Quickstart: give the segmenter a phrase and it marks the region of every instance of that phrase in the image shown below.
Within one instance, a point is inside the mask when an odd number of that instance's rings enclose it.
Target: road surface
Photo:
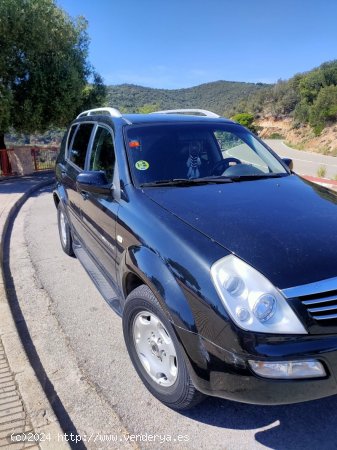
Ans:
[[[133,448],[170,449],[255,449],[262,448],[285,449],[336,449],[337,431],[337,396],[302,404],[283,406],[261,406],[247,405],[214,398],[210,398],[190,412],[179,413],[168,409],[150,395],[137,376],[128,357],[122,335],[121,319],[108,307],[78,261],[65,255],[61,250],[58,235],[55,209],[50,191],[45,189],[27,202],[15,220],[10,247],[10,265],[18,306],[23,314],[34,346],[49,378],[78,432],[84,435],[109,433],[118,435],[118,444],[105,445],[92,442],[85,444],[89,449],[126,447]],[[147,442],[148,435],[161,435],[162,443]],[[125,443],[125,437],[142,435],[137,442]]]
[[[318,176],[317,172],[320,167],[324,167],[326,169],[326,173],[325,177],[333,179],[337,174],[337,157],[324,155],[316,153],[293,149],[284,144],[282,140],[264,140],[280,157],[287,157],[292,159],[294,163],[294,171],[299,174],[303,175]]]

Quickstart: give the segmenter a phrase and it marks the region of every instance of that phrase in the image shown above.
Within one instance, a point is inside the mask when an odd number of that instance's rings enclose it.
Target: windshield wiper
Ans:
[[[269,173],[267,174],[260,174],[242,175],[232,176],[230,177],[232,181],[237,181],[254,180],[259,179],[278,178],[290,175],[287,173]]]
[[[151,182],[140,184],[140,187],[169,186],[187,186],[191,185],[214,184],[218,184],[232,182],[232,179],[227,177],[205,177],[203,178],[199,178],[189,179],[179,178],[164,180],[162,180]]]

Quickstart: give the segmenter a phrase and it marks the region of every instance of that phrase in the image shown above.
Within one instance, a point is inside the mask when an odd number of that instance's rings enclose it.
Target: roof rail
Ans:
[[[150,114],[181,114],[199,115],[203,115],[208,117],[219,118],[220,116],[213,112],[207,110],[201,109],[177,109],[173,110],[170,110],[156,111]]]
[[[106,113],[113,117],[122,117],[122,115],[120,111],[118,109],[109,107],[103,107],[99,108],[96,108],[81,112],[77,117],[78,118],[85,116],[89,116],[101,113],[103,115],[107,115],[103,113]]]

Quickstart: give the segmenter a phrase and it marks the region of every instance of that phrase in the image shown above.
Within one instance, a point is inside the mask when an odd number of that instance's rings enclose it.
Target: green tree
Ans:
[[[315,101],[311,108],[310,113],[309,124],[313,127],[316,134],[320,134],[320,133],[328,122],[337,120],[337,86],[330,85],[322,88],[319,92]]]
[[[29,133],[45,130],[52,126],[65,126],[84,105],[88,106],[102,99],[103,85],[100,78],[94,72],[87,60],[89,39],[86,31],[87,23],[83,17],[73,20],[51,0],[6,0],[0,2],[0,148],[4,148],[4,133],[11,127],[20,132]],[[92,84],[87,86],[92,74],[94,78]]]
[[[252,114],[248,113],[239,113],[241,114],[237,114],[232,117],[232,120],[244,126],[249,129],[253,132],[255,133],[257,132],[257,128],[256,127],[253,123],[254,121],[254,117]]]
[[[326,85],[324,74],[322,70],[314,70],[306,75],[299,84],[300,95],[302,99],[304,99],[308,104],[312,104],[315,100],[321,88]]]
[[[151,104],[147,103],[140,107],[138,107],[137,112],[141,114],[148,114],[153,112],[161,110],[158,104]]]
[[[87,84],[84,88],[82,94],[81,106],[80,109],[85,110],[96,107],[107,106],[106,101],[107,92],[107,88],[103,82],[102,77],[97,73],[93,70],[93,83]]]

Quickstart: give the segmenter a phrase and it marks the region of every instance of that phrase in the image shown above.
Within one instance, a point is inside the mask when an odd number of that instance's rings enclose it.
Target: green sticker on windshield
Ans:
[[[141,170],[147,170],[149,167],[149,163],[147,161],[143,160],[140,160],[135,163],[135,165],[136,169]]]

